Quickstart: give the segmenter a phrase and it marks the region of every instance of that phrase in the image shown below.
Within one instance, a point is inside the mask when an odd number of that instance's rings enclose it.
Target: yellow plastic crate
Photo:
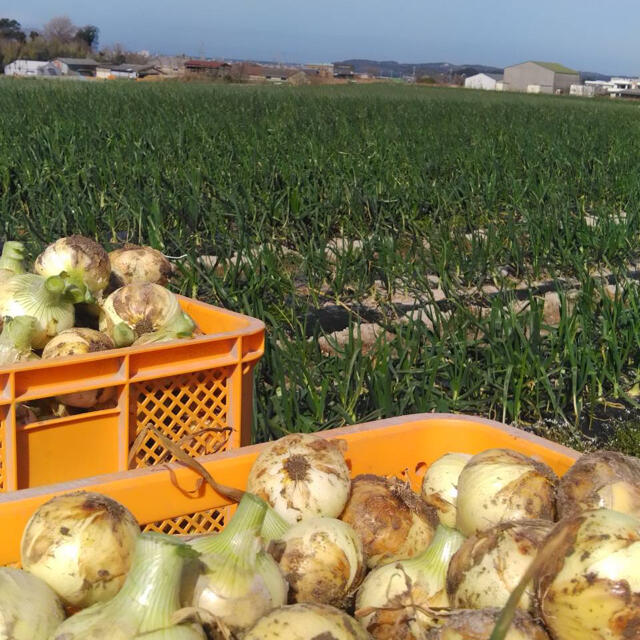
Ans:
[[[346,458],[352,474],[371,473],[396,476],[408,480],[415,490],[419,490],[426,467],[443,454],[453,450],[473,454],[488,448],[511,448],[546,462],[561,476],[580,455],[575,451],[503,424],[474,417],[443,414],[417,414],[342,428],[319,433],[322,437],[344,439],[347,444]],[[95,491],[111,496],[129,508],[144,529],[173,534],[193,535],[221,530],[232,508],[229,502],[214,492],[197,473],[178,462],[166,466],[136,470],[0,495],[0,565],[18,563],[20,539],[27,521],[36,508],[55,495],[75,490]],[[216,480],[226,485],[244,489],[251,465],[265,445],[254,445],[198,459]]]
[[[18,364],[8,368],[0,368],[0,493],[164,463],[174,459],[146,426],[152,426],[177,443],[191,456],[200,456],[238,447],[250,441],[252,414],[253,368],[264,352],[264,325],[262,321],[179,296],[181,307],[193,318],[204,335],[191,339]],[[116,393],[112,403],[97,410],[20,425],[16,413],[19,405],[68,393],[113,386]]]

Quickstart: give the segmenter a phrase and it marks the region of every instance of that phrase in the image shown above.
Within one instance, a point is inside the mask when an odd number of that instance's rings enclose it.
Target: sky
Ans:
[[[155,54],[183,54],[199,57],[265,60],[280,62],[329,62],[352,58],[363,58],[411,63],[444,61],[456,64],[483,64],[501,67],[529,60],[555,61],[579,70],[640,76],[640,39],[637,34],[640,17],[640,2],[636,0],[366,0],[225,0],[190,0],[184,2],[161,0],[55,0],[1,0],[0,17],[15,18],[27,29],[40,27],[54,16],[68,15],[76,25],[93,24],[100,28],[100,47],[119,43],[129,50],[147,50]]]

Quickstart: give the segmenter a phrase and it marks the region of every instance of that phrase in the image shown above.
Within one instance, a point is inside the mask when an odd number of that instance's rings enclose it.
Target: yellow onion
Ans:
[[[132,565],[119,592],[109,601],[96,604],[75,614],[62,623],[51,636],[51,640],[173,640],[205,640],[205,635],[200,624],[176,621],[180,611],[180,588],[186,561],[196,553],[175,538],[161,534],[143,533],[137,538]]]
[[[490,449],[473,456],[465,466],[459,476],[456,519],[456,527],[467,537],[476,532],[485,530],[500,522],[511,520],[532,519],[555,520],[555,490],[557,478],[551,469],[545,464],[515,451],[507,449]]]
[[[536,589],[540,613],[554,640],[627,640],[640,638],[640,520],[627,514],[605,509],[580,512],[558,522],[548,537],[549,544],[558,544],[556,552],[547,556],[536,575]]]
[[[580,457],[560,480],[558,487],[558,511],[561,518],[574,515],[581,511],[605,508],[640,517],[640,461],[636,458],[614,451],[597,451]]]
[[[133,346],[153,344],[194,337],[197,333],[202,334],[198,330],[192,318],[187,313],[182,313],[182,316],[177,318],[168,328],[164,327],[159,330],[143,334],[133,342]]]
[[[388,478],[367,474],[354,477],[350,497],[340,518],[352,526],[362,539],[368,568],[372,568],[396,560],[407,559],[424,551],[430,543],[438,523],[436,511],[411,490],[409,485],[395,478]]]
[[[42,355],[43,359],[91,353],[116,348],[110,337],[103,333],[92,329],[76,327],[61,332],[49,341],[43,350]],[[112,387],[106,387],[56,396],[58,401],[68,406],[79,408],[91,408],[108,401],[116,395],[116,389]]]
[[[369,573],[357,593],[356,600],[356,617],[373,638],[383,640],[389,638],[395,638],[405,640],[421,640],[426,630],[434,624],[433,617],[427,612],[434,607],[449,607],[445,583],[449,562],[464,540],[463,536],[455,530],[439,524],[432,542],[426,550],[412,559],[387,564],[376,568]]]
[[[115,289],[134,282],[149,282],[161,285],[166,285],[173,271],[171,263],[160,251],[147,246],[128,245],[123,248],[112,251],[108,254],[111,266],[111,284]]]
[[[62,276],[68,284],[73,285],[83,292],[87,291],[94,295],[99,294],[108,284],[111,271],[108,254],[103,247],[92,239],[79,235],[73,235],[68,237],[60,238],[50,245],[39,255],[34,264],[34,271],[38,274],[46,277],[51,276]]]
[[[497,607],[492,609],[464,610],[453,610],[449,615],[442,615],[442,625],[431,630],[425,635],[425,640],[489,640],[500,611]],[[550,640],[544,628],[523,611],[519,610],[515,612],[513,623],[503,640]]]
[[[237,510],[230,522],[220,533],[195,539],[189,543],[200,555],[202,570],[195,580],[185,583],[182,600],[196,608],[214,616],[222,627],[230,633],[241,634],[261,617],[273,609],[286,603],[288,586],[275,560],[263,550],[259,536],[267,506],[264,501],[249,493],[244,493]]]
[[[447,576],[447,591],[452,607],[458,608],[479,609],[487,607],[501,607],[505,605],[509,596],[524,574],[553,525],[551,521],[539,520],[525,520],[504,522],[482,532],[478,532],[466,540],[451,560]],[[532,609],[533,601],[533,586],[520,599],[521,609]]]
[[[278,563],[282,572],[290,587],[290,602],[312,602],[345,608],[364,577],[365,566],[362,542],[351,526],[335,518],[321,517],[314,517],[302,521],[294,525],[276,542],[272,543],[269,550]]]
[[[344,458],[340,442],[325,439],[312,434],[297,433],[285,436],[274,442],[268,444],[253,464],[247,482],[247,491],[259,496],[272,506],[288,523],[294,523],[308,517],[319,516],[337,517],[342,511],[349,495],[351,481],[348,467]]]
[[[0,637],[4,640],[49,640],[51,634],[65,617],[61,601],[52,589],[43,581],[27,572],[20,569],[5,567],[0,567]]]
[[[177,297],[167,289],[159,285],[151,283],[133,283],[124,286],[110,294],[103,303],[99,321],[99,329],[111,336],[117,346],[127,346],[131,344],[142,335],[163,329],[171,330],[173,322],[183,323],[184,319]]]
[[[370,637],[357,621],[343,611],[332,606],[310,603],[299,603],[278,608],[262,618],[244,635],[244,640],[366,640]]]
[[[130,565],[135,543],[140,531],[134,516],[120,503],[102,494],[87,492],[75,492],[54,497],[36,510],[26,525],[21,542],[21,561],[24,569],[45,581],[62,599],[64,603],[79,608],[110,599],[116,594],[122,585]]]
[[[461,453],[447,453],[430,465],[423,479],[421,494],[426,503],[434,507],[437,511],[440,522],[448,527],[455,527],[456,517],[457,485],[459,474],[472,455]]]

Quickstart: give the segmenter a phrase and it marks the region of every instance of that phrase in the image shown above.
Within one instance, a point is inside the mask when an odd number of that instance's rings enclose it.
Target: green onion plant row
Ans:
[[[636,401],[640,350],[640,288],[625,274],[637,259],[640,228],[640,109],[635,103],[383,85],[291,88],[168,83],[100,83],[0,80],[0,238],[23,241],[33,258],[52,240],[75,233],[89,236],[111,249],[125,242],[151,245],[174,259],[179,272],[171,287],[181,293],[263,319],[268,327],[267,349],[255,375],[255,440],[414,412],[443,411],[483,415],[527,427],[582,449],[610,446],[637,455],[640,451],[640,419]],[[528,305],[513,305],[515,284],[576,279],[579,293],[569,304],[560,285],[561,317],[555,326],[546,325],[541,300],[534,289],[518,294]],[[429,324],[384,302],[399,292],[427,299],[435,277],[447,300],[431,306]],[[362,350],[360,324],[371,320],[359,305],[375,291],[379,302],[374,319],[384,330],[375,343]],[[349,339],[330,355],[323,354],[317,341],[325,332],[349,328]],[[605,268],[619,283],[618,296],[606,296],[594,273]],[[461,292],[492,282],[500,295],[471,301]],[[343,246],[336,256],[326,249],[338,238]]]

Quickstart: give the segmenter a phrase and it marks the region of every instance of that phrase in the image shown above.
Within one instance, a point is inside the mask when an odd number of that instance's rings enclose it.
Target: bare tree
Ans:
[[[73,24],[68,16],[58,16],[53,18],[48,22],[44,26],[43,32],[46,39],[58,41],[62,43],[69,43],[74,39],[78,30]]]

